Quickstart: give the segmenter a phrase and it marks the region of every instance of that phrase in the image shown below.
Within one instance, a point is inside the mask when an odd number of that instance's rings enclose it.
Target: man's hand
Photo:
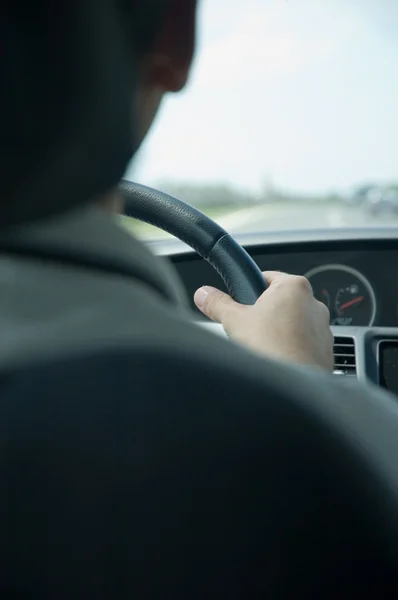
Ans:
[[[315,299],[310,283],[306,278],[277,272],[265,272],[264,276],[269,286],[253,306],[245,306],[237,303],[229,296],[214,288],[204,286],[196,291],[194,299],[197,306],[204,314],[214,321],[221,323],[230,338],[254,350],[267,356],[320,367],[329,371],[333,371],[333,337],[329,324],[330,315],[326,306]]]

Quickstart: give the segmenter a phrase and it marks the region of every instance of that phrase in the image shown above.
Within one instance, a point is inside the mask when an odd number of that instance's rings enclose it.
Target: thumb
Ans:
[[[224,293],[217,289],[209,286],[204,286],[197,290],[194,296],[194,301],[199,310],[212,320],[224,324],[227,317],[231,312],[233,310],[240,306],[240,305],[233,300],[228,294]]]

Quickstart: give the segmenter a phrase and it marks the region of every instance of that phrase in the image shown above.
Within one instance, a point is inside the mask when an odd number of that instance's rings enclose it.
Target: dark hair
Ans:
[[[116,0],[122,22],[125,25],[126,35],[134,50],[138,54],[142,54],[150,50],[158,32],[167,8],[173,0]]]

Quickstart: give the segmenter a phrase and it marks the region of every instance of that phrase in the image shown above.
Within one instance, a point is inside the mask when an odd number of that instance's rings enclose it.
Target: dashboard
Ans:
[[[394,230],[396,239],[388,239],[385,235],[371,238],[349,239],[345,230],[345,236],[341,239],[341,229],[336,236],[328,229],[326,239],[319,233],[315,238],[314,231],[310,232],[312,237],[301,234],[303,239],[298,239],[297,233],[291,241],[286,233],[278,242],[270,236],[262,244],[257,242],[257,237],[251,236],[241,239],[236,237],[262,270],[275,270],[304,275],[310,280],[317,298],[328,306],[331,313],[331,324],[337,326],[365,326],[398,327],[398,231]],[[166,243],[158,253],[168,255],[176,268],[190,299],[199,286],[206,284],[225,289],[221,279],[211,266],[190,249],[180,242]]]
[[[262,270],[276,270],[306,276],[311,282],[315,296],[327,305],[331,314],[331,324],[335,339],[335,373],[341,375],[354,375],[359,379],[387,387],[398,394],[398,228],[377,228],[363,230],[331,229],[320,231],[313,230],[293,232],[254,234],[234,237],[247,251]],[[168,257],[174,265],[186,289],[189,298],[193,297],[195,290],[202,285],[212,285],[225,290],[222,280],[213,268],[188,247],[177,240],[154,244],[153,251]],[[215,331],[217,326],[205,322],[192,303],[192,307],[197,315],[198,321]]]

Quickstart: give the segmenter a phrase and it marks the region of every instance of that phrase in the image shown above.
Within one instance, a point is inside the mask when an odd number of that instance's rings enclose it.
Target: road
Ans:
[[[398,226],[398,216],[386,216],[375,217],[367,213],[364,209],[341,205],[323,205],[319,204],[305,205],[284,204],[279,206],[273,205],[266,205],[261,207],[238,211],[224,216],[218,220],[223,227],[232,233],[241,233],[271,230],[302,229],[314,228],[318,229],[325,228],[349,227],[384,226]]]
[[[285,230],[323,229],[343,227],[398,226],[398,215],[374,217],[363,209],[349,206],[316,203],[312,205],[304,204],[285,203],[280,205],[272,204],[254,208],[241,209],[231,213],[223,214],[216,218],[215,213],[210,215],[227,230],[232,233],[242,233]],[[146,224],[129,218],[125,223],[139,238],[146,240],[155,240],[171,238],[170,234]]]

